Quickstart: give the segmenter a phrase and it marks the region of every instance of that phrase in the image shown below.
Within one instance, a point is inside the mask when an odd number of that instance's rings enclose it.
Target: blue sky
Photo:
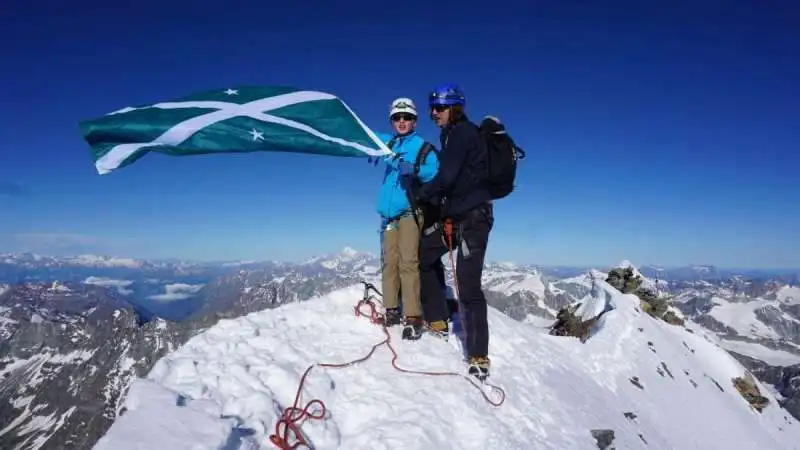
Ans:
[[[499,115],[530,157],[520,166],[518,191],[498,204],[488,258],[542,264],[609,265],[627,257],[635,263],[681,264],[700,263],[743,267],[800,267],[800,62],[796,57],[800,42],[800,10],[790,2],[758,8],[759,2],[669,2],[671,6],[655,7],[633,2],[588,6],[554,0],[511,2],[485,10],[486,2],[411,1],[381,5],[377,2],[291,2],[147,0],[132,6],[90,1],[73,4],[15,2],[0,14],[2,60],[12,63],[1,72],[5,108],[0,132],[0,251],[33,251],[53,254],[90,252],[133,256],[202,259],[299,259],[349,246],[372,252],[379,251],[375,203],[382,172],[361,159],[274,153],[177,158],[152,153],[133,165],[104,176],[97,175],[76,123],[126,106],[166,100],[196,91],[241,84],[287,84],[339,94],[375,131],[389,131],[386,110],[393,97],[410,96],[421,104],[432,85],[453,80],[466,89],[471,117]],[[438,130],[424,118],[419,129],[426,138],[438,143]]]

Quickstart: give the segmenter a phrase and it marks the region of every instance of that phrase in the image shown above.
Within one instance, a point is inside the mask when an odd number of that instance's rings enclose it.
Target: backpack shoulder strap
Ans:
[[[413,169],[413,172],[416,177],[419,173],[422,163],[426,160],[428,153],[433,152],[438,159],[438,152],[434,146],[430,143],[426,141],[422,146],[419,151],[416,158]]]
[[[411,184],[413,187],[416,183],[414,179],[418,178],[420,167],[427,157],[427,156],[432,150],[438,159],[438,153],[436,149],[433,145],[426,141],[419,150],[417,154],[413,168],[413,178]],[[422,224],[419,219],[417,211],[419,208],[418,202],[416,200],[416,194],[408,191],[406,191],[407,196],[411,209],[412,214],[418,228],[422,229]]]

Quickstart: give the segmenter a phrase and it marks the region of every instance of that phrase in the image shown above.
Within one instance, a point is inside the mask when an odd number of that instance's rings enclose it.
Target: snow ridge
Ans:
[[[299,426],[313,448],[372,449],[481,449],[490,448],[589,449],[598,447],[591,430],[613,430],[616,448],[791,449],[800,441],[800,427],[761,384],[756,384],[770,403],[760,414],[734,389],[732,378],[746,375],[744,368],[703,334],[656,320],[640,310],[638,297],[621,294],[602,280],[595,280],[592,305],[583,311],[602,311],[585,345],[572,338],[549,336],[490,307],[492,378],[508,395],[501,407],[491,407],[470,384],[443,377],[406,374],[392,369],[392,354],[383,347],[365,362],[342,369],[317,368],[307,377],[299,405],[315,398],[323,401],[328,409],[324,420],[309,420]],[[322,362],[342,362],[357,359],[385,337],[383,330],[353,312],[364,291],[356,285],[301,303],[294,303],[220,322],[159,361],[146,378],[135,381],[125,404],[126,410],[94,449],[168,448],[172,449],[275,448],[269,439],[285,407],[293,404],[300,379],[309,365]],[[465,371],[461,351],[453,338],[450,343],[428,336],[417,342],[400,341],[398,329],[389,329],[401,366],[425,371]]]

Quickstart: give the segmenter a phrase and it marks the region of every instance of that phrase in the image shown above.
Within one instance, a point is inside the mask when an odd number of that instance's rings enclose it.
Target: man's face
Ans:
[[[411,132],[415,127],[416,121],[416,117],[411,114],[407,113],[395,113],[391,118],[392,126],[397,134],[403,135]]]
[[[433,105],[431,112],[431,116],[436,126],[442,128],[449,123],[451,111],[449,106],[439,105]]]

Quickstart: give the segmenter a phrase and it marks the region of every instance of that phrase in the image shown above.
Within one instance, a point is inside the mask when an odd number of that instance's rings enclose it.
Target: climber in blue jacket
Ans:
[[[408,98],[398,98],[390,104],[389,118],[395,134],[377,133],[378,137],[390,147],[394,154],[382,158],[386,168],[375,211],[381,216],[382,242],[382,280],[383,302],[386,309],[386,326],[404,324],[402,339],[416,340],[420,338],[424,328],[420,298],[419,260],[418,256],[421,228],[425,213],[415,206],[416,188],[434,178],[438,170],[438,159],[434,148],[418,135],[415,129],[417,121],[417,111],[413,101]],[[400,295],[402,295],[402,315],[400,311]]]

